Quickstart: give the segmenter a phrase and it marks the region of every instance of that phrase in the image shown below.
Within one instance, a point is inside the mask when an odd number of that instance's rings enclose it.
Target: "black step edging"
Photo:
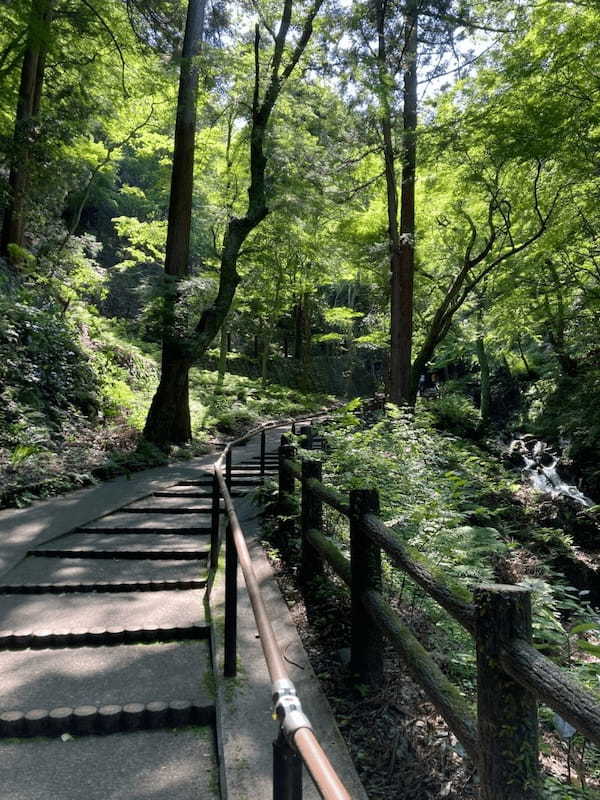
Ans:
[[[35,557],[98,559],[105,559],[158,560],[196,560],[207,561],[209,554],[209,550],[125,550],[74,548],[72,549],[40,549],[28,551],[27,555]]]
[[[245,486],[257,486],[257,478],[251,477],[250,476],[246,478],[242,477],[236,478],[234,475],[233,478],[232,483],[238,487]],[[187,481],[181,481],[179,485],[192,486],[212,486],[212,481],[205,483],[193,480]]]
[[[211,477],[207,479],[194,479],[180,480],[177,485],[180,486],[213,487],[213,481]]]
[[[78,632],[58,632],[44,631],[36,633],[29,631],[0,631],[0,650],[20,651],[27,649],[56,649],[78,647],[123,645],[121,644],[142,644],[152,642],[167,642],[185,640],[203,640],[209,637],[210,628],[206,625],[183,625],[181,626],[148,626],[132,629],[111,628],[105,629],[100,627]]]
[[[207,581],[203,579],[166,579],[164,580],[130,581],[111,582],[107,581],[100,581],[87,583],[75,582],[28,584],[0,584],[0,595],[24,595],[84,593],[99,593],[144,592],[181,590],[193,590],[206,588]]]
[[[185,700],[177,700],[169,702],[155,701],[146,704],[132,703],[123,705],[81,706],[76,708],[36,709],[28,712],[14,711],[0,713],[0,738],[57,737],[67,733],[78,736],[87,735],[99,735],[165,728],[178,728],[194,725],[209,725],[215,721],[215,709],[213,705],[201,705]]]
[[[243,462],[242,463],[232,464],[232,472],[241,471],[251,472],[260,471],[260,464],[252,462],[253,463]],[[276,468],[268,466],[264,467],[266,472],[276,472]]]
[[[196,498],[210,500],[212,499],[212,493],[190,492],[171,490],[162,490],[153,492],[153,496],[167,498],[171,497],[184,498]]]

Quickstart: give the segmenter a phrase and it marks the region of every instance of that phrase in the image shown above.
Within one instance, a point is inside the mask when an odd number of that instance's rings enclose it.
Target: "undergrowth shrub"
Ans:
[[[31,296],[23,290],[18,293],[0,296],[0,444],[4,447],[14,448],[20,445],[39,445],[42,440],[59,432],[66,415],[94,415],[100,408],[99,382],[79,342],[77,330],[60,315],[52,304],[35,305]]]
[[[359,403],[351,403],[338,413],[325,434],[330,450],[324,465],[326,478],[336,489],[374,488],[379,491],[382,518],[391,525],[411,554],[464,599],[469,599],[472,586],[497,579],[495,570],[498,560],[509,559],[518,546],[503,529],[504,497],[517,489],[512,475],[474,444],[438,430],[434,416],[421,408],[416,414],[390,405],[373,425],[365,428],[355,412]],[[571,647],[564,620],[598,623],[597,616],[586,603],[585,594],[568,585],[563,576],[549,565],[537,562],[535,575],[524,575],[521,582],[532,590],[534,635],[537,645],[574,671],[576,660],[570,660]],[[436,631],[438,657],[456,680],[470,682],[474,675],[474,657],[472,639],[433,601],[389,562],[386,567],[387,590],[392,598],[408,607],[410,615],[424,613]],[[594,665],[594,679],[585,678],[587,685],[597,691],[600,669]],[[339,529],[347,539],[347,526]]]
[[[457,391],[444,391],[438,399],[431,406],[431,412],[435,421],[440,428],[451,432],[459,436],[473,437],[477,432],[480,421],[478,410],[470,397]]]

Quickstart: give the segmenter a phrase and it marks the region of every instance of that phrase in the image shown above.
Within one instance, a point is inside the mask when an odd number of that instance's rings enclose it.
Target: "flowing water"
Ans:
[[[560,476],[557,469],[561,458],[545,443],[540,440],[536,441],[527,435],[514,440],[511,444],[509,452],[511,456],[517,454],[521,456],[525,465],[522,470],[523,477],[538,491],[556,498],[560,496],[568,497],[584,507],[590,507],[594,505],[594,501],[587,497],[575,486],[566,483]]]

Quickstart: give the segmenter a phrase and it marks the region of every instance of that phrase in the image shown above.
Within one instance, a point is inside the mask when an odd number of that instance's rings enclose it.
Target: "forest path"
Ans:
[[[118,480],[39,504],[28,510],[0,513],[0,767],[3,795],[14,800],[109,800],[185,800],[220,796],[215,727],[215,701],[210,630],[203,602],[210,542],[211,467],[219,454]],[[260,482],[254,443],[236,451],[233,486],[238,480],[246,491]],[[268,440],[275,442],[280,433],[272,432]]]

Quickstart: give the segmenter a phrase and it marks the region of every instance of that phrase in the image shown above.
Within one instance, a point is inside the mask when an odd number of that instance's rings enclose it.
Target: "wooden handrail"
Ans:
[[[407,670],[424,691],[432,703],[445,719],[472,760],[476,763],[479,755],[479,744],[475,719],[468,705],[457,689],[441,670],[433,659],[410,630],[392,609],[380,593],[370,590],[362,596],[362,601],[374,624],[384,632],[400,655]]]
[[[538,743],[537,700],[544,702],[593,743],[600,747],[600,698],[570,678],[552,661],[534,648],[531,642],[531,591],[517,585],[480,585],[473,589],[473,603],[433,575],[427,567],[412,557],[398,535],[379,518],[377,492],[364,490],[351,490],[349,503],[336,491],[310,475],[321,470],[320,461],[309,471],[294,459],[292,447],[282,447],[280,451],[280,480],[286,484],[282,497],[294,492],[294,479],[303,483],[303,502],[310,503],[311,517],[319,518],[321,513],[314,503],[324,503],[340,511],[350,520],[351,559],[347,558],[323,532],[309,527],[310,523],[302,514],[302,546],[314,549],[342,581],[350,587],[352,603],[352,635],[351,664],[365,683],[369,680],[368,658],[364,658],[366,649],[372,653],[372,664],[381,664],[381,644],[369,633],[369,624],[382,631],[400,655],[406,668],[453,730],[467,753],[479,767],[482,795],[487,800],[538,800]],[[380,558],[375,550],[367,559],[369,541],[385,552],[394,563],[474,636],[477,647],[478,692],[478,725],[464,699],[381,594],[377,561],[366,563],[370,557]],[[361,496],[371,498],[371,511],[359,503]],[[366,622],[362,611],[356,616],[354,610],[363,607],[369,615]],[[367,570],[372,570],[372,578],[364,578]]]
[[[400,540],[383,522],[378,516],[368,513],[361,516],[360,523],[369,537],[379,545],[390,557],[395,566],[405,572],[463,626],[467,631],[474,633],[474,606],[456,595],[451,588],[439,580],[435,579],[427,567],[414,560]],[[334,490],[311,477],[307,482],[308,487],[323,502],[350,518],[350,505]],[[300,464],[287,458],[284,462],[284,467],[298,480],[303,481]]]
[[[558,666],[527,642],[516,639],[505,645],[500,654],[500,662],[504,670],[517,682],[530,691],[555,711],[595,745],[600,746],[600,698],[585,689],[566,675]]]
[[[361,519],[361,524],[368,536],[378,543],[381,547],[390,557],[394,565],[405,572],[449,613],[466,629],[473,634],[474,628],[474,606],[458,597],[444,582],[435,579],[427,568],[410,557],[406,549],[397,536],[376,516],[372,514],[366,514]]]
[[[419,683],[433,704],[444,717],[471,758],[476,762],[478,755],[478,741],[475,718],[457,689],[442,672],[433,659],[385,600],[379,592],[369,591],[361,599],[374,624],[385,633],[401,656],[408,670],[417,683]],[[351,562],[319,531],[309,530],[308,537],[311,542],[319,551],[336,574],[349,586],[351,585]]]

